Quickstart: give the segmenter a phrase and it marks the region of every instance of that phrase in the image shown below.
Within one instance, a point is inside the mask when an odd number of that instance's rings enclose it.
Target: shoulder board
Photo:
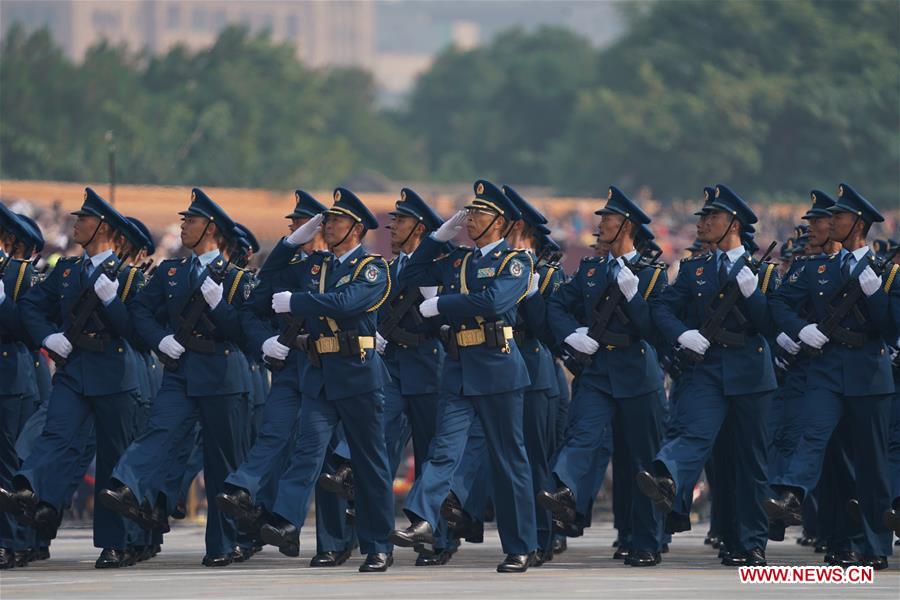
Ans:
[[[705,260],[709,257],[708,253],[695,256],[688,256],[680,259],[679,263],[685,263],[694,261]]]
[[[599,261],[602,257],[596,256],[586,256],[581,259],[581,262],[595,262]]]

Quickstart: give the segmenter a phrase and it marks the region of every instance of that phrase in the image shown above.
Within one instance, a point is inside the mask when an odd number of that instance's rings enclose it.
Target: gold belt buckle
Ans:
[[[322,337],[316,341],[316,349],[321,354],[336,353],[340,350],[338,338],[334,337]]]
[[[460,347],[468,347],[483,344],[485,340],[483,329],[468,329],[457,332],[457,342]]]

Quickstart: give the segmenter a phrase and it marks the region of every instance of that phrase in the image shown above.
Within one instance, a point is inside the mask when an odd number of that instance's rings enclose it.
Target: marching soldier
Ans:
[[[502,237],[511,223],[520,217],[515,205],[494,185],[481,179],[475,183],[475,199],[423,241],[401,273],[401,286],[441,286],[440,295],[423,301],[419,310],[424,317],[442,316],[441,337],[447,351],[442,377],[443,407],[430,456],[406,500],[405,511],[411,522],[408,528],[392,532],[391,540],[397,545],[419,549],[433,543],[441,506],[464,451],[470,427],[477,418],[483,428],[489,454],[497,523],[506,559],[496,568],[500,572],[524,572],[533,564],[536,541],[532,484],[523,435],[523,392],[530,382],[527,369],[513,335],[517,305],[529,290],[532,267],[530,256],[510,248]],[[457,235],[464,225],[477,248],[459,248],[441,257],[444,245]]]
[[[831,256],[823,255],[808,260],[796,279],[772,299],[773,315],[781,330],[807,347],[816,357],[808,367],[805,397],[812,408],[804,414],[803,431],[796,449],[780,477],[771,482],[778,496],[765,501],[766,511],[771,519],[797,525],[803,499],[815,486],[822,469],[825,448],[840,420],[846,416],[852,441],[862,535],[851,537],[849,547],[836,558],[837,565],[866,564],[878,569],[886,568],[891,540],[890,533],[881,523],[883,511],[891,499],[886,466],[891,397],[895,390],[890,367],[890,358],[883,335],[891,330],[889,301],[875,257],[866,243],[866,237],[873,223],[882,222],[884,218],[873,205],[844,182],[838,189],[838,200],[828,210],[833,213],[830,238],[842,244],[842,251]],[[811,313],[802,315],[797,308],[809,303]]]
[[[735,511],[742,528],[734,558],[724,564],[764,565],[768,528],[761,501],[765,498],[766,428],[767,409],[776,384],[771,355],[765,336],[770,333],[771,325],[766,294],[771,286],[775,264],[765,264],[760,276],[750,268],[751,260],[741,242],[741,233],[758,220],[746,203],[724,185],[716,185],[714,197],[700,218],[698,234],[717,245],[717,252],[684,261],[674,284],[667,288],[650,307],[654,322],[668,342],[680,346],[679,353],[693,361],[690,393],[678,398],[682,432],[661,448],[649,470],[637,473],[638,488],[667,513],[672,510],[673,503],[693,487],[709,457],[717,434],[729,415],[734,426],[736,483]],[[719,327],[707,329],[706,324],[716,310],[722,317]],[[714,339],[709,339],[700,331],[701,327]]]
[[[221,250],[229,246],[234,253],[239,243],[234,221],[201,190],[194,188],[190,205],[182,214],[182,244],[193,252],[190,258],[161,261],[156,274],[135,300],[133,312],[136,331],[146,343],[157,350],[165,368],[162,386],[154,401],[146,428],[117,463],[110,482],[97,483],[101,504],[149,528],[154,526],[159,505],[165,506],[166,498],[162,490],[169,451],[199,419],[203,436],[204,468],[208,506],[204,566],[215,567],[231,564],[236,543],[235,528],[216,507],[214,500],[228,474],[242,459],[241,403],[246,401],[247,379],[240,370],[247,365],[239,354],[242,335],[236,312],[251,289],[242,269],[231,269]]]
[[[74,226],[73,239],[84,248],[84,256],[61,259],[47,279],[32,288],[20,301],[23,319],[32,339],[39,340],[55,359],[57,368],[44,429],[33,450],[12,481],[16,491],[0,490],[5,510],[18,514],[21,521],[35,527],[42,536],[53,539],[68,499],[72,463],[66,458],[75,435],[92,419],[97,431],[97,490],[108,484],[112,468],[133,437],[138,390],[138,379],[128,340],[132,334],[131,306],[134,298],[127,272],[121,271],[120,258],[113,253],[117,226],[121,229],[125,219],[88,187],[82,207],[74,213],[78,218]],[[95,504],[94,521],[94,544],[103,550],[95,566],[101,568],[126,566],[134,560],[126,554],[127,538],[125,525],[119,516]]]
[[[0,354],[2,358],[0,362],[0,488],[12,490],[12,477],[21,465],[15,446],[19,433],[38,402],[37,384],[30,350],[31,342],[24,328],[18,303],[19,299],[31,286],[34,270],[30,260],[33,253],[43,242],[40,230],[29,221],[9,210],[4,204],[0,204]],[[14,520],[12,513],[0,513],[0,570],[27,566],[29,560],[30,534]]]
[[[594,490],[580,488],[587,475],[584,471],[603,442],[603,432],[612,426],[616,413],[622,412],[622,433],[628,441],[629,480],[655,456],[661,435],[659,393],[662,381],[654,349],[646,340],[651,337],[649,299],[666,286],[665,272],[661,267],[638,269],[639,256],[634,247],[635,232],[643,224],[650,223],[650,218],[618,189],[610,187],[607,205],[596,213],[602,215],[599,240],[610,245],[610,256],[583,259],[579,272],[548,301],[548,319],[557,336],[586,359],[573,402],[581,407],[580,420],[572,423],[552,468],[558,487],[538,493],[538,501],[565,522],[575,521],[578,499]],[[653,566],[660,561],[660,525],[651,502],[636,494],[630,514],[631,539],[627,564],[634,566]]]
[[[393,562],[391,548],[387,538],[393,522],[392,489],[382,423],[383,401],[382,389],[389,375],[375,347],[376,312],[391,293],[387,262],[379,256],[366,253],[360,244],[366,232],[378,227],[375,217],[351,191],[339,187],[334,193],[334,205],[326,211],[324,238],[334,256],[310,266],[310,274],[315,282],[315,290],[276,292],[272,297],[272,308],[276,314],[290,314],[292,319],[304,319],[309,334],[303,340],[309,359],[301,378],[303,401],[298,438],[287,470],[282,474],[275,500],[267,522],[260,530],[262,541],[280,547],[299,547],[299,532],[331,439],[338,424],[343,425],[351,455],[357,504],[356,522],[361,551],[367,555],[360,572],[386,571]]]

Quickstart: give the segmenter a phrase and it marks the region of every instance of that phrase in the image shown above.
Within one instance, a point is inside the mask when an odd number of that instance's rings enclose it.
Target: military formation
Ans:
[[[299,189],[288,229],[257,270],[247,263],[261,249],[253,234],[198,188],[180,215],[183,256],[153,263],[154,239],[147,228],[87,189],[71,235],[83,252],[59,259],[49,271],[36,269],[44,241],[37,223],[0,203],[0,563],[5,570],[48,558],[62,518],[91,462],[95,461],[93,531],[97,568],[124,568],[158,555],[171,519],[185,518],[187,490],[202,469],[207,509],[204,566],[221,567],[248,560],[268,544],[290,558],[301,556],[300,533],[314,500],[317,545],[310,567],[340,566],[358,549],[362,572],[385,572],[397,559],[435,568],[448,563],[464,542],[482,543],[486,521],[495,520],[504,556],[496,571],[516,574],[549,562],[590,526],[594,501],[612,462],[616,558],[633,567],[657,566],[674,533],[690,529],[694,491],[705,470],[712,503],[708,542],[727,566],[764,566],[768,540],[784,540],[787,527],[803,527],[798,541],[834,565],[886,568],[894,534],[900,534],[900,276],[896,241],[869,242],[883,217],[875,206],[845,183],[834,196],[814,189],[804,223],[780,250],[781,265],[755,242],[757,218],[751,206],[724,184],[706,188],[697,215],[697,239],[675,270],[662,263],[648,214],[615,186],[600,209],[595,250],[567,277],[545,216],[511,187],[478,180],[468,205],[445,220],[409,187],[401,190],[389,220],[391,259],[367,251],[363,243],[379,221],[352,190],[336,188],[329,208]],[[397,526],[393,482],[411,442],[415,477]]]

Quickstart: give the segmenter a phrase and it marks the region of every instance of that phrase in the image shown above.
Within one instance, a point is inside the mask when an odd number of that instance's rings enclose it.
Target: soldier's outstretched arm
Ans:
[[[782,284],[769,298],[770,311],[776,328],[784,332],[792,338],[797,340],[800,330],[810,324],[800,316],[798,308],[805,305],[809,291],[809,287],[806,272],[807,266],[802,271],[798,271],[787,281]]]
[[[689,329],[677,315],[692,301],[690,287],[688,279],[690,277],[689,268],[683,262],[673,285],[668,286],[657,295],[650,298],[650,312],[654,324],[669,344],[675,345],[679,336]]]
[[[166,306],[166,289],[164,288],[166,281],[164,277],[157,275],[150,280],[135,297],[130,307],[131,315],[136,333],[144,342],[148,346],[154,350],[158,348],[160,342],[165,336],[173,333],[156,318],[156,311]]]
[[[353,280],[333,291],[322,293],[299,292],[291,295],[290,305],[292,314],[299,316],[325,316],[338,319],[354,316],[370,311],[377,310],[389,293],[390,279],[386,261],[379,257],[365,265]]]
[[[444,270],[446,266],[446,260],[435,260],[447,250],[447,244],[436,240],[429,236],[425,236],[419,246],[410,257],[408,262],[401,272],[397,285],[404,287],[422,287],[439,285],[443,283]]]
[[[585,318],[584,296],[581,285],[581,279],[577,273],[569,281],[561,285],[546,301],[548,324],[554,336],[554,345],[562,342],[567,336],[575,331],[578,327],[582,326],[578,319]]]
[[[446,317],[465,318],[489,315],[500,315],[514,308],[524,296],[529,286],[529,277],[532,268],[530,259],[527,254],[516,252],[493,278],[489,284],[479,291],[466,294],[443,294],[438,297],[438,312]]]
[[[59,292],[61,273],[66,268],[59,263],[46,279],[32,287],[18,302],[20,312],[26,329],[32,340],[39,345],[50,335],[58,332],[61,324],[57,321],[59,317],[57,307],[59,300]]]
[[[662,290],[666,288],[668,282],[666,270],[661,268],[657,269],[650,268],[643,271],[647,274],[642,276],[637,292],[632,299],[623,303],[624,309],[629,318],[635,325],[642,339],[652,339],[655,333],[651,315],[650,302],[658,298]]]

